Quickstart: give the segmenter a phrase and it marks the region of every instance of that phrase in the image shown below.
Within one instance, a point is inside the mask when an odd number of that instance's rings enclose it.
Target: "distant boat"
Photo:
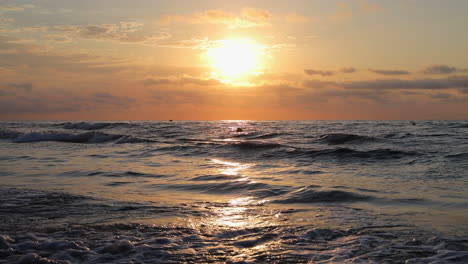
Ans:
[[[236,132],[243,132],[243,129],[242,128],[238,128],[237,127]]]
[[[416,125],[416,122],[412,121],[409,122],[413,125]]]

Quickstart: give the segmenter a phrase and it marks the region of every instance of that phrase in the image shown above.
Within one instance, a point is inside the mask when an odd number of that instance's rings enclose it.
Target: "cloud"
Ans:
[[[108,105],[119,106],[129,106],[136,101],[133,98],[118,96],[105,92],[99,92],[95,93],[91,96],[84,99],[98,105],[105,105],[110,106]]]
[[[181,86],[188,85],[209,86],[218,85],[222,85],[223,83],[216,79],[209,79],[190,77],[181,77],[177,78],[168,78],[156,79],[150,78],[139,81],[145,86],[152,86],[173,85],[183,85]]]
[[[0,68],[6,68],[12,71],[20,72],[28,75],[32,73],[43,73],[51,70],[65,72],[76,73],[80,74],[84,72],[91,74],[114,73],[120,72],[131,67],[131,62],[120,59],[111,58],[107,58],[79,53],[74,53],[55,52],[37,45],[28,43],[16,43],[15,38],[8,38],[0,36]]]
[[[398,79],[380,80],[343,83],[344,88],[355,89],[379,89],[383,90],[388,89],[440,89],[468,88],[468,76],[458,76],[441,79],[424,79],[402,80]]]
[[[159,42],[158,45],[160,47],[179,48],[183,48],[198,49],[204,50],[211,46],[213,42],[214,41],[210,41],[207,37],[194,37],[194,38],[182,40],[177,40],[167,41],[169,40]]]
[[[315,70],[312,69],[305,69],[304,72],[308,75],[315,75],[326,76],[330,76],[334,75],[334,72],[332,71]]]
[[[337,97],[342,99],[343,98],[356,98],[369,100],[381,103],[388,103],[389,101],[389,94],[385,93],[386,92],[377,93],[373,91],[362,91],[342,90],[327,90],[319,93],[318,95],[322,97]]]
[[[169,79],[154,79],[151,78],[143,80],[140,82],[145,86],[156,86],[160,85],[173,84],[173,81]]]
[[[311,76],[315,75],[324,76],[332,76],[336,74],[341,73],[348,74],[357,72],[357,69],[350,67],[345,67],[335,71],[324,70],[306,69],[305,68],[304,73]]]
[[[452,76],[447,78],[437,79],[415,79],[411,80],[391,79],[384,79],[361,81],[337,82],[314,80],[308,80],[304,81],[304,86],[310,88],[315,88],[319,89],[324,88],[341,88],[355,90],[367,89],[370,90],[432,90],[459,89],[468,89],[468,76]]]
[[[342,73],[354,73],[358,70],[357,69],[350,67],[343,67],[345,68],[341,68],[339,71]]]
[[[431,98],[436,99],[449,99],[453,96],[451,94],[447,93],[438,93],[431,95]]]
[[[38,92],[25,95],[20,95],[10,94],[0,98],[0,117],[3,115],[41,114],[52,114],[75,113],[86,111],[92,111],[93,113],[105,109],[129,109],[135,102],[135,98],[114,95],[106,92],[97,92],[93,94],[83,95],[78,95],[70,91],[54,91],[42,92],[38,91]]]
[[[181,23],[196,24],[219,24],[228,26],[230,28],[245,28],[254,27],[269,26],[273,16],[268,10],[252,8],[243,8],[239,15],[221,10],[207,10],[193,14],[187,15],[181,15],[173,14],[161,16],[158,20],[158,23],[165,24]]]
[[[27,4],[23,5],[0,5],[0,13],[9,12],[14,12],[23,11],[26,9],[35,8],[35,6],[30,4]]]
[[[244,8],[241,13],[243,18],[244,18],[257,24],[264,24],[269,22],[272,18],[273,17],[271,13],[267,10],[252,8]]]
[[[339,85],[339,83],[331,81],[312,80],[305,80],[303,84],[304,86],[308,88],[319,89],[333,87],[338,87]]]
[[[117,24],[80,25],[58,25],[53,27],[53,31],[65,34],[67,36],[88,39],[113,40],[113,41],[137,43],[153,44],[159,41],[171,38],[171,35],[165,32],[154,32],[149,34],[143,32],[144,23],[142,23],[131,21],[124,21]]]
[[[410,73],[410,72],[403,70],[383,70],[373,69],[369,69],[369,71],[370,71],[377,74],[386,75],[409,75]]]
[[[13,89],[18,89],[26,91],[31,91],[33,86],[32,83],[21,82],[19,83],[9,83],[5,86],[8,88]]]
[[[465,70],[459,69],[455,67],[453,67],[446,65],[433,65],[425,68],[422,72],[425,74],[438,74],[442,75],[445,74],[449,74],[457,72],[463,72],[467,70]]]

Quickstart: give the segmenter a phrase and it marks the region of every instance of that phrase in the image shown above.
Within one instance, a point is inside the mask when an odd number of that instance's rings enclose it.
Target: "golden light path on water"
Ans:
[[[270,221],[265,221],[258,214],[258,210],[252,210],[251,206],[259,206],[267,202],[267,200],[263,200],[259,201],[254,199],[254,197],[246,196],[248,197],[241,197],[230,199],[226,205],[226,206],[213,208],[213,216],[203,221],[205,225],[243,228],[251,228],[260,226],[271,225]],[[245,164],[241,163],[224,161],[219,159],[211,159],[210,162],[223,166],[218,169],[218,174],[236,177],[243,176],[241,172],[253,166],[253,164]],[[248,181],[248,185],[256,182],[254,181],[249,181],[248,177],[241,177],[235,181]]]

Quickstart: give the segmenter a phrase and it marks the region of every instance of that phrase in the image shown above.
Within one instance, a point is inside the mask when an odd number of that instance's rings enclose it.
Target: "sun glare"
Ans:
[[[258,74],[260,69],[261,46],[257,43],[249,39],[231,39],[229,40],[220,40],[216,42],[216,45],[208,49],[207,54],[214,70],[213,73],[214,77],[227,82],[232,82],[236,80],[242,79],[250,75]]]

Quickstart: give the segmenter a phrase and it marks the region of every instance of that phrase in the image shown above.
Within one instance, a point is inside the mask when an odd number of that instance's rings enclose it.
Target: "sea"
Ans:
[[[468,263],[468,121],[265,121],[227,120],[223,121],[94,121],[0,122],[0,263],[44,263],[55,264],[82,263],[453,263]]]

